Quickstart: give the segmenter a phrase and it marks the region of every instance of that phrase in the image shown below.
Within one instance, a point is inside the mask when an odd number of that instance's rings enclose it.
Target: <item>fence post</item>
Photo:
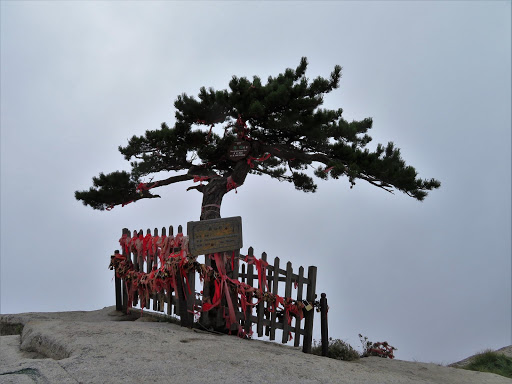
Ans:
[[[176,290],[178,295],[179,307],[179,313],[181,326],[188,327],[192,327],[194,321],[190,322],[190,317],[188,311],[187,296],[185,292],[186,288],[182,276],[179,270],[176,274],[176,279],[177,285]]]
[[[303,345],[303,352],[307,353],[311,353],[313,331],[314,311],[315,310],[311,309],[306,312],[305,319],[305,330]],[[312,306],[316,298],[315,289],[316,291],[316,282],[317,268],[314,266],[310,266],[308,269],[308,283],[307,288],[306,299]]]
[[[303,292],[304,271],[304,267],[300,265],[299,270],[299,272],[297,282],[297,296],[296,298],[298,302],[302,302]],[[294,345],[295,347],[299,347],[300,341],[300,323],[299,318],[297,318],[295,324],[295,338]]]
[[[127,289],[126,282],[124,279],[122,282],[122,309],[124,313],[127,313],[129,305],[128,302],[128,294]],[[123,246],[122,253],[126,258],[126,259],[131,261],[130,250],[127,250],[126,246]],[[126,242],[130,237],[130,232],[128,228],[123,228],[122,234],[127,236]]]
[[[196,271],[192,269],[187,272],[187,276],[188,286],[186,287],[187,291],[186,297],[187,309],[187,317],[188,327],[192,327],[194,323],[194,313],[196,301],[195,288],[195,279]]]
[[[157,268],[158,264],[157,260],[156,255],[153,254],[152,247],[152,240],[147,251],[147,272],[148,274],[152,272],[153,268]],[[150,298],[147,304],[149,310],[152,301],[152,306],[154,311],[160,311],[159,305],[159,301],[158,299],[159,295],[158,291],[150,294]],[[152,236],[158,236],[158,230],[155,228]],[[151,230],[147,228],[147,235],[151,235]]]
[[[210,281],[203,281],[203,292],[202,301],[201,307],[205,302],[213,303],[212,302],[213,295],[210,294],[213,293],[214,283],[213,279]],[[209,310],[208,312],[202,312],[200,317],[199,322],[204,328],[208,329],[214,324],[214,320]],[[210,254],[204,255],[205,259],[205,264],[206,268],[211,267],[211,263]]]
[[[286,299],[291,299],[293,270],[291,262],[287,262],[286,270],[285,283],[285,291],[284,295]],[[289,319],[289,314],[284,310],[283,319],[283,328],[282,343],[287,343],[289,340],[289,335],[291,335],[291,328],[288,324],[289,321],[291,325],[291,319]]]
[[[263,337],[263,325],[265,317],[265,313],[264,301],[261,299],[257,305],[257,331],[258,337]],[[267,279],[267,275],[270,273],[267,269],[265,276],[262,276],[262,280],[258,279],[258,287],[262,294],[265,292],[266,283]],[[265,262],[267,261],[267,256],[264,251],[261,256],[261,260]],[[249,255],[253,255],[250,252]]]
[[[252,306],[248,305],[246,309],[245,316],[244,330],[248,335],[252,329]],[[253,273],[253,264],[248,264],[247,268],[247,272],[245,281],[249,286],[253,287],[253,282],[254,278]],[[253,293],[247,293],[246,296],[248,303],[252,304],[253,300]],[[253,256],[253,248],[249,247],[248,251],[248,255]],[[242,271],[244,271],[245,264],[242,264]]]
[[[179,269],[176,273],[176,278],[177,286],[176,288],[178,296],[178,310],[181,322],[181,326],[183,326],[191,328],[193,325],[193,316],[189,312],[189,305],[193,308],[194,300],[190,300],[191,296],[187,291],[188,287],[185,285],[187,276],[182,276],[181,272]],[[179,247],[174,247],[171,252],[181,251],[181,246]],[[182,233],[182,227],[180,224],[178,227],[178,235]],[[194,290],[195,288],[195,280],[194,282]]]
[[[122,311],[122,305],[121,286],[121,279],[117,276],[117,272],[115,268],[114,269],[115,289],[116,309],[118,311]],[[119,256],[119,250],[115,250],[114,254]]]
[[[280,258],[276,256],[274,260],[273,271],[273,277],[271,291],[273,295],[278,295],[279,281],[279,274]],[[275,340],[275,334],[277,318],[276,307],[270,315],[270,340]]]
[[[328,350],[328,325],[327,316],[328,308],[326,294],[321,292],[320,306],[321,316],[321,332],[322,352],[322,356],[327,356]]]

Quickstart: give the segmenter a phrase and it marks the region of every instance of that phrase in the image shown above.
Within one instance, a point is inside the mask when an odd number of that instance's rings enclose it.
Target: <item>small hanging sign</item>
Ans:
[[[243,159],[247,157],[250,151],[251,147],[249,143],[245,141],[235,141],[235,143],[230,147],[229,152],[229,158],[233,161],[237,161]]]

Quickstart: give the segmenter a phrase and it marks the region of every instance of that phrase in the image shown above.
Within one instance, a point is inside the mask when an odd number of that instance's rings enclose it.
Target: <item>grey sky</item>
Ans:
[[[92,176],[130,166],[116,150],[131,137],[159,127],[163,121],[174,124],[174,100],[182,91],[195,96],[202,85],[224,90],[232,75],[263,78],[297,66],[302,55],[309,57],[308,77],[328,76],[337,63],[344,68],[340,88],[325,98],[325,108],[343,108],[346,120],[374,117],[373,143],[393,141],[423,178],[438,178],[443,186],[420,203],[400,193],[392,195],[360,181],[351,191],[347,180],[321,182],[316,194],[297,192],[292,186],[264,177],[250,176],[244,186],[224,197],[221,216],[243,216],[244,253],[248,245],[299,266],[318,265],[318,291],[328,293],[330,335],[359,346],[358,332],[377,342],[386,340],[398,348],[397,359],[450,363],[486,348],[496,348],[511,344],[511,5],[510,1],[406,2],[27,2],[1,1],[1,313],[97,309],[114,303],[112,274],[106,267],[124,226],[133,229],[183,225],[200,217],[201,194],[185,189],[193,183],[177,184],[159,192],[163,199],[146,200],[107,212],[92,211],[74,200],[73,191],[89,188]]]

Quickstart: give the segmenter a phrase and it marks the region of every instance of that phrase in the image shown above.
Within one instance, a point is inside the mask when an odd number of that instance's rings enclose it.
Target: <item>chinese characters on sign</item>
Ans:
[[[190,222],[187,223],[187,234],[189,238],[189,252],[194,256],[214,253],[226,251],[238,250],[243,247],[242,240],[242,226],[241,217],[236,217]]]
[[[229,158],[233,161],[237,161],[242,159],[246,157],[249,153],[251,148],[249,143],[244,141],[237,141],[230,147],[229,152]]]

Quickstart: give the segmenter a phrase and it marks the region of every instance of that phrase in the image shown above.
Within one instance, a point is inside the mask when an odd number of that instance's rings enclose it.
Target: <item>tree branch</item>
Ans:
[[[382,189],[392,194],[394,194],[393,190],[388,188],[392,188],[392,186],[388,184],[383,181],[375,179],[376,178],[371,178],[368,176],[361,174],[357,176],[357,177],[366,181],[373,185]]]
[[[181,175],[173,176],[163,180],[159,180],[155,182],[154,181],[152,188],[160,187],[178,182],[190,180],[194,178],[192,175],[187,174],[183,174]]]
[[[261,150],[267,152],[283,160],[289,161],[294,158],[300,160],[311,162],[319,162],[327,166],[327,165],[333,161],[330,157],[322,153],[307,153],[297,150],[292,150],[276,145],[266,145],[268,144],[259,143]],[[373,185],[382,189],[394,195],[392,188],[394,187],[384,181],[371,176],[360,173],[356,177],[368,182]],[[338,159],[335,160],[342,163],[346,166],[349,165]],[[257,170],[263,173],[261,170]]]
[[[204,189],[204,185],[201,184],[196,186],[192,186],[188,188],[187,187],[187,191],[194,189],[198,190],[199,192],[203,193]]]
[[[242,186],[245,181],[246,177],[250,170],[251,169],[249,165],[245,159],[243,159],[238,161],[235,165],[231,174],[232,179],[237,185],[238,186]]]
[[[298,150],[291,150],[282,146],[276,145],[269,145],[259,142],[260,149],[265,152],[267,152],[274,156],[287,161],[294,159],[310,162],[315,161],[322,163],[326,165],[332,161],[328,156],[322,153],[306,153],[302,151]]]
[[[192,179],[194,177],[187,174],[182,174],[184,175],[179,175],[170,177],[166,179],[160,180],[153,182],[146,183],[142,183],[142,187],[139,191],[139,187],[138,189],[128,196],[127,201],[117,203],[110,206],[110,209],[116,205],[123,205],[123,206],[142,199],[160,198],[160,195],[155,195],[150,192],[150,189],[156,188],[175,183]]]
[[[276,176],[269,172],[259,167],[255,166],[252,170],[264,174],[268,175],[273,178],[277,178],[280,181],[284,181],[293,182],[293,178],[289,176],[281,175],[283,176]]]

